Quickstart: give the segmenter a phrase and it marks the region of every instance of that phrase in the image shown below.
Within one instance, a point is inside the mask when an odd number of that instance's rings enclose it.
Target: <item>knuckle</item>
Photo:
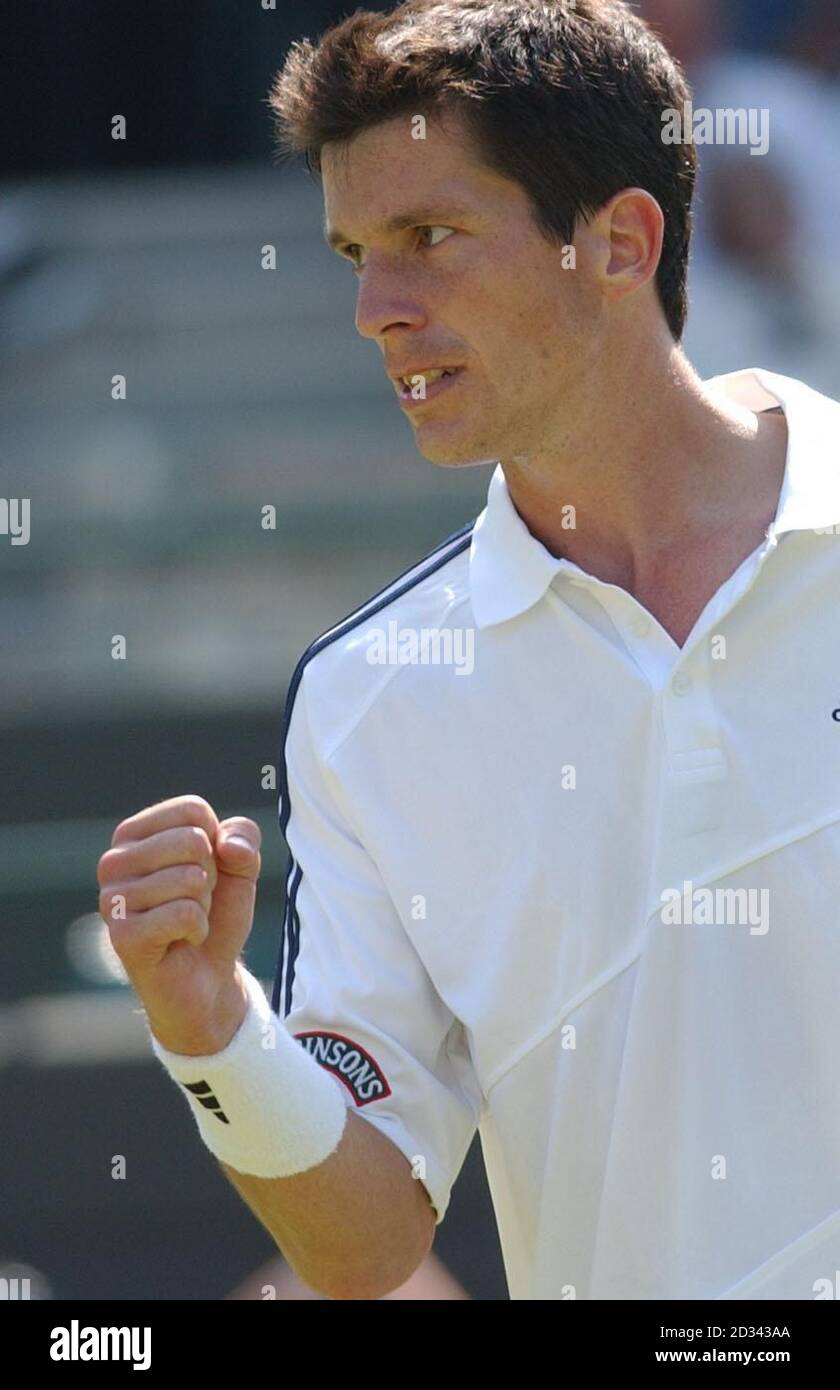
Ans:
[[[168,914],[175,925],[181,927],[193,927],[201,924],[205,915],[204,911],[200,904],[193,898],[178,898],[168,905]]]
[[[212,857],[212,847],[208,836],[205,830],[198,826],[189,826],[183,828],[179,833],[184,848],[192,860],[200,861]]]
[[[209,876],[206,870],[201,864],[191,863],[181,867],[180,875],[183,888],[189,892],[202,893],[208,884]]]
[[[131,839],[132,823],[136,816],[130,816],[122,819],[116,826],[112,834],[111,841],[111,848],[114,848],[126,840]]]
[[[208,829],[214,829],[217,821],[216,815],[213,809],[205,799],[196,794],[190,793],[181,798],[181,806],[184,812],[193,819],[196,825]]]
[[[107,886],[124,873],[128,851],[125,847],[114,847],[105,852],[100,858],[97,865],[97,880],[101,887]]]
[[[100,864],[104,863],[106,872],[113,874],[121,869],[126,862],[136,850],[138,842],[126,838],[123,842],[114,845],[101,857]]]

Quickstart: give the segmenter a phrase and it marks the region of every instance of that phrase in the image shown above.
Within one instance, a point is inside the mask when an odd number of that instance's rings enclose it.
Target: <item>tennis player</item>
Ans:
[[[621,0],[411,0],[385,15],[363,11],[291,50],[270,94],[283,151],[303,153],[323,182],[326,237],[358,279],[357,331],[374,345],[423,457],[444,468],[495,462],[484,511],[306,649],[292,678],[285,715],[280,810],[290,854],[281,949],[271,1001],[243,962],[260,866],[258,827],[185,795],[123,820],[99,866],[102,915],[147,1015],[153,1050],[185,1092],[203,1138],[299,1275],[331,1298],[373,1299],[402,1284],[425,1257],[474,1134],[480,1132],[512,1299],[813,1299],[840,1266],[840,501],[840,406],[800,382],[757,367],[703,382],[682,352],[695,148],[661,138],[690,95],[678,67],[648,27]]]

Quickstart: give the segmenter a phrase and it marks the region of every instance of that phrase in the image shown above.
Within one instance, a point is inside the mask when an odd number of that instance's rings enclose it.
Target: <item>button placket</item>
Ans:
[[[729,767],[723,746],[722,731],[711,693],[712,665],[709,639],[695,644],[685,663],[673,676],[661,695],[661,714],[667,757],[658,870],[661,886],[678,886],[683,880],[696,877],[702,871],[704,848],[709,846],[726,813]]]
[[[650,685],[657,691],[666,682],[673,662],[673,647],[669,639],[643,607],[624,590],[619,601],[611,592],[608,603],[603,595],[599,596],[626,648]]]

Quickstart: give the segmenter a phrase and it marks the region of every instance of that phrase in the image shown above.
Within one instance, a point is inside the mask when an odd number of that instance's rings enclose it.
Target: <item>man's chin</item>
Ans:
[[[415,437],[415,445],[422,456],[429,462],[443,468],[459,468],[494,464],[498,461],[496,456],[489,457],[483,452],[472,453],[453,443],[447,446],[442,441],[424,440],[419,433]]]

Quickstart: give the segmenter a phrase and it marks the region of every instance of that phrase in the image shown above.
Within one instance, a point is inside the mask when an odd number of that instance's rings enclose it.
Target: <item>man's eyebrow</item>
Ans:
[[[473,209],[452,203],[433,206],[424,206],[409,210],[386,219],[380,229],[387,234],[415,226],[434,225],[449,225],[452,219],[459,220],[476,216]],[[322,223],[323,234],[328,245],[335,249],[344,244],[353,244],[352,239],[337,228],[329,229],[325,217]]]

